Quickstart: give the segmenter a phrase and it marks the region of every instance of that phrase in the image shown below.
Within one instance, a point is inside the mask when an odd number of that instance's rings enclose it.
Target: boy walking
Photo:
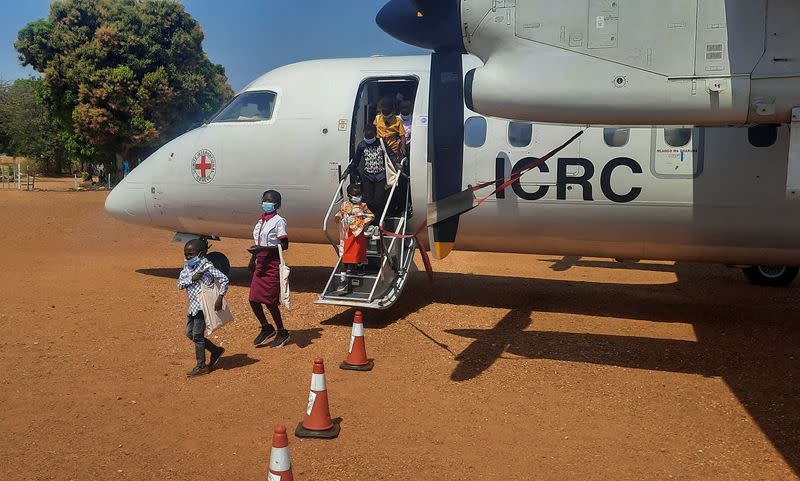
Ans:
[[[194,239],[187,242],[184,247],[185,265],[179,276],[178,283],[178,288],[187,291],[189,303],[185,335],[194,342],[197,364],[195,368],[187,372],[187,376],[192,377],[206,374],[214,368],[224,351],[223,347],[215,345],[203,336],[206,328],[205,316],[202,310],[200,298],[203,286],[211,286],[215,281],[219,283],[219,295],[215,302],[214,309],[218,311],[223,309],[223,298],[229,287],[229,279],[211,264],[201,253],[204,244],[198,239]],[[205,359],[205,350],[210,351],[210,359],[207,366]]]

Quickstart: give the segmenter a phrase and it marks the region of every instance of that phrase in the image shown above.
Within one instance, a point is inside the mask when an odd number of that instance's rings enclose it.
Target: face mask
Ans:
[[[202,261],[201,257],[198,255],[190,259],[186,260],[186,265],[189,267],[195,267]]]
[[[360,204],[362,200],[362,197],[360,196],[354,196],[350,197],[350,199],[353,204]]]
[[[275,212],[276,208],[277,208],[275,203],[271,202],[262,202],[262,208],[265,213],[270,214],[274,212]]]
[[[405,123],[411,121],[412,117],[411,114],[406,115],[402,115],[401,113],[401,117]]]
[[[365,138],[364,141],[366,143],[370,145],[373,144],[376,140],[376,138],[374,137],[370,139]]]

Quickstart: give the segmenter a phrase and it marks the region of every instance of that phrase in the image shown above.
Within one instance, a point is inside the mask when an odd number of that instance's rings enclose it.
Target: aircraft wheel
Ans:
[[[211,252],[206,255],[207,259],[220,271],[227,276],[230,274],[231,266],[229,259],[225,255],[220,252]]]
[[[767,286],[780,287],[789,285],[797,276],[800,271],[800,267],[796,266],[750,266],[742,269],[743,273],[753,284]]]

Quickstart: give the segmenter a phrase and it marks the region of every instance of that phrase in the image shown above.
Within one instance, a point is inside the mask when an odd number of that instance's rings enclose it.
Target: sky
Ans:
[[[212,62],[223,65],[234,90],[240,89],[262,74],[277,67],[298,61],[321,58],[358,57],[377,55],[413,55],[427,52],[399,42],[388,36],[375,25],[374,17],[387,0],[183,0],[185,8],[201,25],[205,33],[204,48]],[[0,68],[0,80],[9,81],[38,74],[30,68],[20,66],[13,44],[20,29],[33,20],[47,17],[50,0],[0,0]]]

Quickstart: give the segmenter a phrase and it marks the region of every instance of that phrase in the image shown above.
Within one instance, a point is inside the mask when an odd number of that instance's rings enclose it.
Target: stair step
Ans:
[[[375,274],[362,274],[364,275],[356,274],[345,274],[346,279],[347,278],[354,279],[377,279],[379,275]],[[341,273],[337,273],[336,276],[337,277],[341,278]]]
[[[323,299],[330,300],[365,300],[369,298],[369,293],[364,293],[355,291],[350,293],[343,293],[342,295],[326,294],[322,296]],[[336,292],[335,290],[331,292]]]

